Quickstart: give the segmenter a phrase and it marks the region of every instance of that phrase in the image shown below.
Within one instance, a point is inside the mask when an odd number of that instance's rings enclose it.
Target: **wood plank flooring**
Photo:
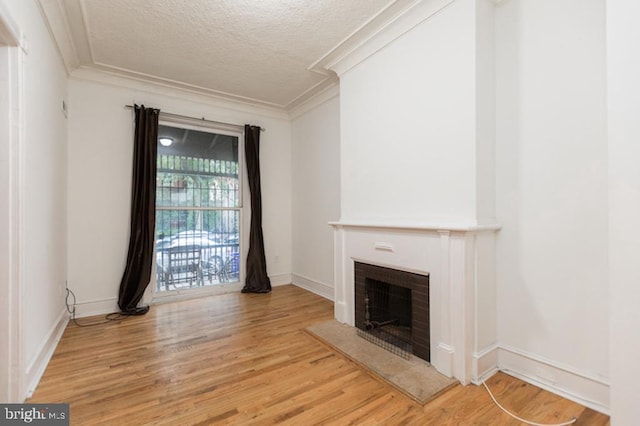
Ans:
[[[325,425],[520,425],[499,410],[482,387],[459,385],[422,407],[302,331],[307,325],[333,318],[333,303],[302,289],[289,285],[275,288],[271,294],[256,295],[235,293],[155,306],[147,315],[92,327],[68,326],[44,375],[30,402],[37,403],[69,402],[71,425],[204,425],[215,424],[248,425],[254,424]],[[555,423],[576,417],[579,425],[609,425],[608,417],[499,372],[487,382],[497,399],[520,416],[539,422]]]

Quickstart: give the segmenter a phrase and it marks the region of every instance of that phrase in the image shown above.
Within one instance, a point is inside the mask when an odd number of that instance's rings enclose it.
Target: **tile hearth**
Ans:
[[[391,353],[377,346],[358,336],[356,328],[332,320],[311,326],[304,330],[311,335],[347,357],[417,402],[424,405],[431,400],[457,383],[456,379],[451,379],[439,373],[427,362],[414,356],[407,360]]]

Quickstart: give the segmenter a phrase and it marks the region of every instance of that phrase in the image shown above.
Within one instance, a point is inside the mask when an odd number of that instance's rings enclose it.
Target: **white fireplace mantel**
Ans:
[[[458,223],[430,222],[399,222],[395,221],[391,222],[377,221],[331,221],[328,225],[338,228],[360,228],[383,229],[409,230],[418,231],[438,231],[461,232],[471,232],[496,231],[500,229],[502,225],[496,224]]]
[[[354,301],[354,261],[362,262],[417,273],[428,274],[430,278],[430,336],[431,364],[440,372],[465,384],[477,381],[497,368],[496,325],[495,234],[501,227],[496,224],[459,223],[455,224],[349,221],[330,222],[334,229],[335,277],[335,318],[340,322],[353,326],[355,322]]]

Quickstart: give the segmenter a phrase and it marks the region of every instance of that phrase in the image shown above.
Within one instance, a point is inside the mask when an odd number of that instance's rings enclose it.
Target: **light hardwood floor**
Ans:
[[[332,319],[333,303],[292,285],[275,288],[271,294],[256,295],[235,293],[154,306],[148,315],[92,327],[68,326],[44,375],[30,402],[37,403],[69,402],[71,425],[109,424],[118,425],[260,424],[327,425],[365,424],[373,425],[520,425],[494,406],[484,388],[473,386],[457,386],[423,407],[303,332],[303,328],[313,323]],[[538,422],[555,423],[576,417],[579,425],[608,425],[608,417],[499,372],[488,381],[498,401],[521,416]]]

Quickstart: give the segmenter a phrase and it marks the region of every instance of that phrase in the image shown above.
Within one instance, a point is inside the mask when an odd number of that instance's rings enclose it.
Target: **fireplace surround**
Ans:
[[[449,377],[454,377],[464,384],[472,382],[479,383],[481,378],[496,369],[498,361],[496,326],[495,233],[500,227],[495,225],[454,225],[351,222],[342,221],[330,223],[334,229],[334,280],[335,284],[334,307],[336,321],[356,327],[355,288],[355,264],[361,263],[408,272],[429,277],[429,362],[440,372]]]

